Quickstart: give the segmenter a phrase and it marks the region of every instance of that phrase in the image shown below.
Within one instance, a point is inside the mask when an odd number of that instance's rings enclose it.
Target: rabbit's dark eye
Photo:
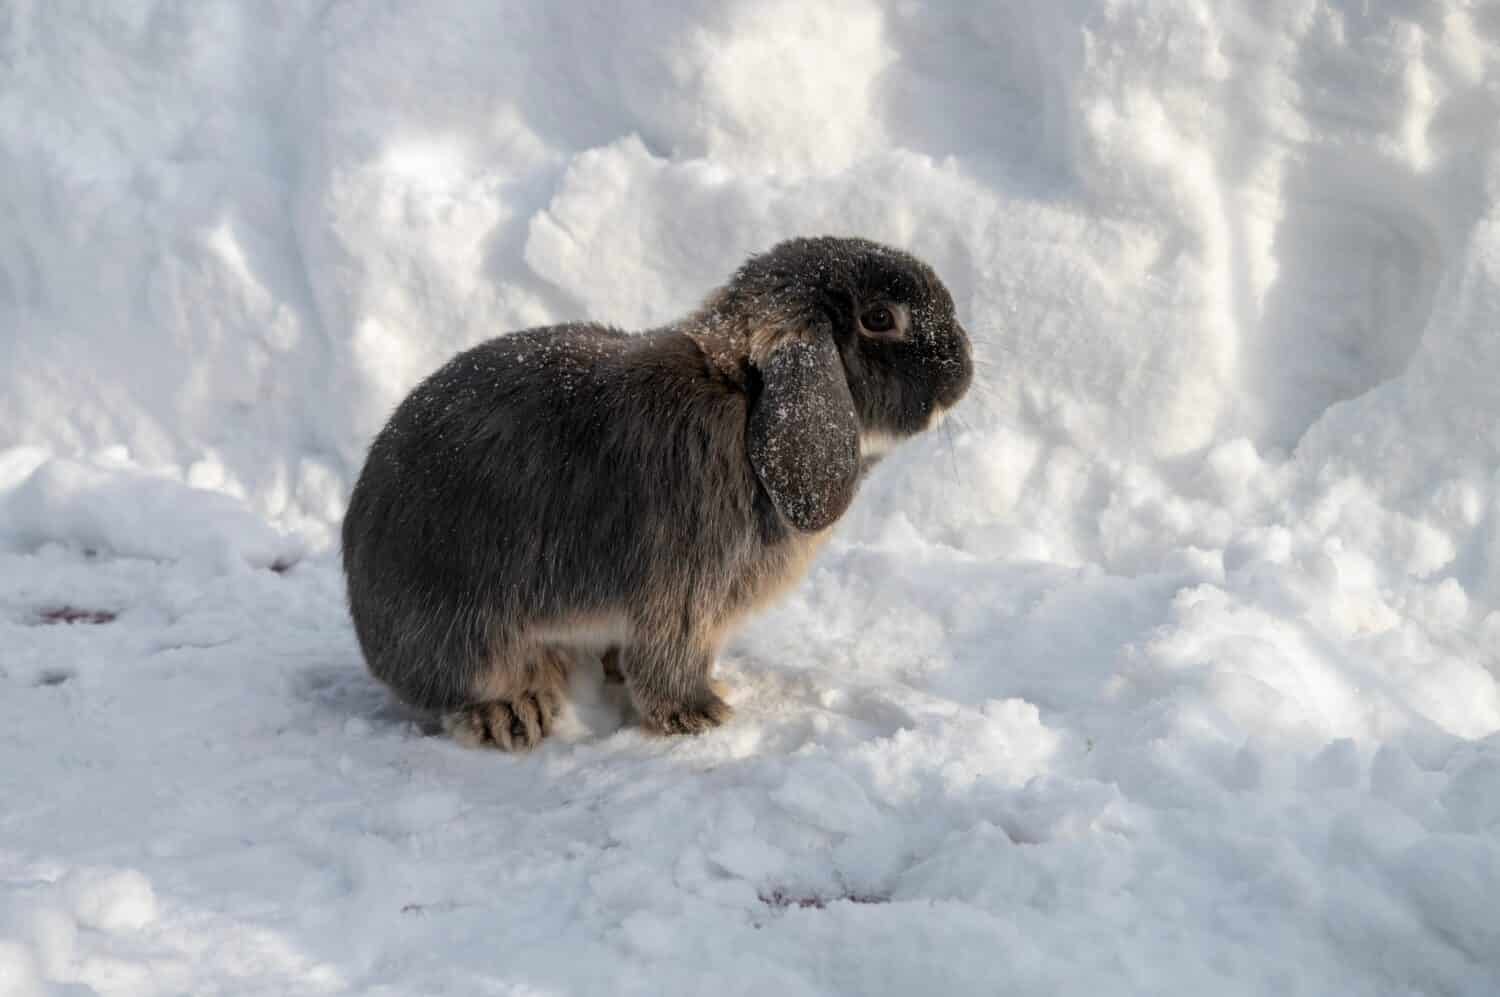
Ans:
[[[863,327],[868,331],[874,333],[885,333],[894,330],[896,326],[896,318],[890,309],[882,306],[874,308],[864,314],[860,320]]]

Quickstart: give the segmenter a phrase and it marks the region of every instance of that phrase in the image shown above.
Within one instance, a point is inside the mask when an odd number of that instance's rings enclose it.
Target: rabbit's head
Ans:
[[[957,319],[951,295],[931,268],[907,253],[862,239],[826,237],[790,240],[748,260],[710,304],[711,315],[736,330],[749,367],[759,375],[759,390],[747,429],[747,450],[756,472],[782,514],[801,530],[821,529],[832,523],[852,499],[862,461],[931,426],[964,395],[973,377],[969,338]]]

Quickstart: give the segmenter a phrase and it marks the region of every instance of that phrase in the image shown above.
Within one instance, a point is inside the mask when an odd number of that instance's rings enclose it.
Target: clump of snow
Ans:
[[[150,882],[138,870],[127,869],[118,871],[98,870],[77,870],[61,886],[70,901],[78,924],[111,934],[143,930],[157,919],[157,904]]]
[[[11,3],[0,18],[0,729],[0,989],[19,993],[376,992],[979,992],[1477,994],[1500,991],[1492,899],[1500,887],[1500,23],[1483,4],[1268,3],[1257,8],[1110,0],[975,7],[869,0],[816,4],[683,0],[654,5],[135,0],[117,4]],[[523,760],[463,751],[399,708],[361,668],[332,542],[366,444],[405,392],[456,350],[506,330],[584,317],[640,328],[680,316],[749,254],[786,237],[828,232],[894,241],[929,261],[952,290],[979,361],[972,393],[941,428],[892,452],[868,480],[805,583],[736,637],[721,662],[737,718],[705,738],[659,741],[635,731],[595,675],[575,675],[575,703],[554,742]]]
[[[194,487],[169,476],[141,472],[120,455],[107,455],[104,461],[81,461],[64,458],[46,458],[25,477],[8,487],[0,481],[0,542],[13,549],[28,550],[50,543],[65,543],[96,553],[177,561],[195,560],[221,567],[246,564],[257,567],[287,566],[301,557],[306,543],[277,529],[249,510],[239,498],[216,489]],[[189,469],[190,480],[200,468]]]
[[[40,997],[46,993],[44,985],[30,954],[22,944],[12,941],[0,940],[0,984],[4,993],[20,997]]]

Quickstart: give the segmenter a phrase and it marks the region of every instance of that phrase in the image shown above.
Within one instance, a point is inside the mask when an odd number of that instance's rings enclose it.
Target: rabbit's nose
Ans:
[[[952,372],[951,379],[939,393],[938,400],[943,407],[951,407],[966,393],[972,382],[974,374],[973,354],[971,341],[965,329],[955,321],[953,328],[957,341],[957,348],[951,361],[946,365]]]

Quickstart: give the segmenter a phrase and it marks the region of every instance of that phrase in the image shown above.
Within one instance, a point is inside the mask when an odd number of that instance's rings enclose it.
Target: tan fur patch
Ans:
[[[798,534],[788,541],[782,557],[762,567],[747,597],[740,604],[728,607],[728,612],[714,629],[713,641],[716,645],[747,616],[777,600],[803,579],[816,556],[829,537],[831,529],[811,534]]]
[[[727,307],[725,303],[728,291],[721,291],[706,301],[703,307],[682,324],[683,332],[696,342],[704,353],[717,368],[733,376],[741,357],[747,356],[754,365],[763,365],[777,347],[790,340],[808,338],[808,330],[790,315],[756,309],[747,312]]]
[[[882,457],[904,441],[903,438],[878,430],[860,433],[860,446],[861,456],[866,459]]]
[[[565,696],[568,679],[569,662],[566,656],[556,649],[535,645],[522,652],[514,652],[496,661],[474,683],[474,698],[480,702],[513,700],[529,692],[546,691]]]
[[[633,635],[630,620],[622,613],[602,613],[569,617],[534,625],[526,631],[527,642],[601,653],[610,647],[630,643]]]

